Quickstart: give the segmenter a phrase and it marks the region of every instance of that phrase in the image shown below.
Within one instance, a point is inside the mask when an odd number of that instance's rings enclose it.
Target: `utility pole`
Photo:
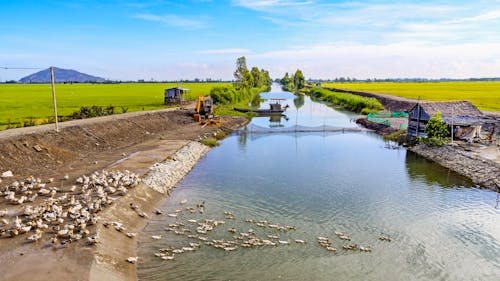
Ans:
[[[451,145],[453,145],[454,133],[454,108],[452,104],[451,112],[452,110],[451,121]]]
[[[55,122],[55,126],[56,132],[59,132],[58,122],[57,109],[56,98],[55,89],[55,85],[54,70],[52,66],[50,68],[51,78],[52,94],[53,102],[54,114]]]
[[[420,100],[420,95],[418,98],[417,106],[417,110],[418,112],[416,133],[415,136],[418,137],[420,126],[420,119],[421,115],[420,110],[421,112],[420,108],[420,104],[419,106]]]

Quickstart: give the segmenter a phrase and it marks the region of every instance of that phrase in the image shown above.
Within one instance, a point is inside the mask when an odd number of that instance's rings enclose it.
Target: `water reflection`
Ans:
[[[313,102],[309,96],[301,95],[295,95],[289,92],[273,92],[271,93],[265,93],[261,94],[264,100],[261,104],[260,108],[269,108],[269,103],[273,97],[274,98],[285,99],[283,103],[285,105],[289,105],[289,107],[284,113],[285,116],[279,122],[280,127],[289,127],[297,125],[310,127],[323,126],[333,126],[343,128],[355,128],[360,127],[353,121],[360,116],[351,112],[345,111],[332,110],[332,108],[323,103]],[[272,128],[272,127],[278,119],[273,119],[261,117],[256,117],[252,119],[251,125],[252,124],[263,127]]]
[[[295,108],[298,110],[305,104],[305,95],[301,94],[298,94],[294,100],[293,100]]]
[[[179,185],[161,207],[165,214],[180,212],[177,217],[159,216],[152,220],[140,238],[138,250],[139,259],[138,274],[140,280],[401,280],[497,280],[500,275],[500,229],[497,193],[476,188],[467,180],[405,150],[383,140],[380,136],[370,133],[317,133],[235,134],[223,140],[222,145],[211,150]],[[191,238],[165,231],[165,226],[183,221],[186,227],[191,226],[186,220],[224,219],[224,210],[234,213],[235,219],[227,220],[219,229],[207,234],[208,239],[236,239],[227,229],[234,228],[241,232],[248,232],[250,227],[259,233],[270,229],[248,224],[245,219],[265,220],[296,226],[296,230],[287,234],[276,232],[280,239],[292,241],[291,245],[245,249],[241,247],[229,253],[203,244],[198,251],[176,255],[175,261],[164,261],[153,255],[161,248],[186,246]],[[254,118],[252,122],[269,127],[273,121],[287,126],[302,125],[309,126],[334,125],[346,128],[357,126],[350,121],[355,115],[332,110],[323,104],[312,103],[306,96],[303,104],[295,102],[296,97],[288,93],[272,93],[267,96],[286,95],[292,106],[287,113],[289,119]],[[344,241],[335,238],[335,230],[350,233],[353,243],[373,246],[373,253],[341,251],[332,253],[317,245],[317,236],[331,237],[336,247],[342,248]],[[188,205],[205,200],[205,212],[193,214],[184,211],[186,206],[179,203],[182,199],[189,199]],[[378,240],[380,234],[389,235],[393,240],[389,243]],[[294,238],[307,240],[305,245],[293,244]],[[151,241],[151,235],[164,235],[161,241]]]
[[[406,154],[405,162],[408,174],[411,181],[425,181],[428,185],[433,186],[437,185],[441,187],[473,187],[475,186],[472,181],[446,168],[424,158],[408,150]]]

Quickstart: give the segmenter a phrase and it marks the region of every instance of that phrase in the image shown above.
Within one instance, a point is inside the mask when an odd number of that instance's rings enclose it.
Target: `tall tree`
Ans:
[[[266,87],[270,87],[271,86],[273,82],[270,76],[269,71],[262,69],[261,68],[261,72],[263,79],[263,85],[268,86]]]
[[[253,85],[253,78],[250,72],[247,67],[246,62],[246,58],[244,56],[237,58],[236,65],[236,69],[234,73],[235,81],[234,85],[236,89],[250,89]]]
[[[253,87],[259,87],[263,86],[263,81],[261,73],[257,67],[252,67],[251,71],[250,71],[252,75],[253,79]]]
[[[284,77],[282,78],[281,83],[282,84],[282,88],[287,91],[292,91],[294,88],[293,80],[290,78],[288,72],[286,72]]]
[[[296,90],[299,90],[305,87],[305,79],[303,74],[301,70],[299,69],[297,69],[293,77],[293,82]]]

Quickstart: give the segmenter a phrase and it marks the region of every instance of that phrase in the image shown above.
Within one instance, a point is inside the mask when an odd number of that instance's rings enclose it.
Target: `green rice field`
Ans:
[[[128,112],[165,108],[164,102],[164,89],[179,86],[190,89],[189,93],[183,97],[188,100],[195,100],[197,96],[209,94],[211,88],[225,84],[223,83],[143,83],[139,84],[131,83],[129,84],[56,84],[56,92],[58,112],[58,116],[67,116],[78,110],[83,106],[114,106],[116,111],[120,113],[124,110]],[[27,119],[34,120],[37,125],[48,122],[53,114],[51,84],[0,84],[0,130],[9,127],[21,127]]]
[[[418,99],[418,97],[424,100],[444,101],[453,100],[467,100],[475,104],[478,108],[482,110],[500,112],[500,82],[433,82],[413,83],[377,82],[372,82],[368,83],[322,83],[322,87],[331,87],[354,90],[384,93],[407,98]]]

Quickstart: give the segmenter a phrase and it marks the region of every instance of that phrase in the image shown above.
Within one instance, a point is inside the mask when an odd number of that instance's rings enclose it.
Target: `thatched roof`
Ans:
[[[429,116],[432,117],[439,111],[444,121],[449,124],[460,125],[479,125],[483,123],[485,118],[482,112],[469,101],[445,101],[441,102],[425,101],[421,101],[419,105],[422,110]],[[411,111],[416,108],[417,105],[415,105]]]
[[[447,101],[441,102],[421,101],[420,105],[425,111],[425,112],[431,116],[433,116],[439,111],[442,117],[460,116],[477,117],[483,116],[483,113],[475,106],[471,102],[467,101]]]

